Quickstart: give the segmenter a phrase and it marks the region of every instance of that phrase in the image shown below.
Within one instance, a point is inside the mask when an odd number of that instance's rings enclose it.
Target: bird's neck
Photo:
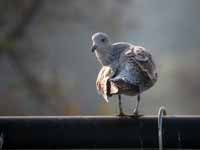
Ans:
[[[108,47],[110,48],[106,50],[102,50],[96,51],[96,56],[98,60],[103,66],[107,66],[111,65],[114,61],[115,59],[112,51],[112,47]]]

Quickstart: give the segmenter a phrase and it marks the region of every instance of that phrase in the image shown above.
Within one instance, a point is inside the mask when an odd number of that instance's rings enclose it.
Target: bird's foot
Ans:
[[[138,110],[134,109],[133,114],[131,117],[138,117],[136,118],[141,117],[144,115],[139,113],[138,114]]]
[[[121,112],[116,116],[122,117],[127,116],[125,113]]]

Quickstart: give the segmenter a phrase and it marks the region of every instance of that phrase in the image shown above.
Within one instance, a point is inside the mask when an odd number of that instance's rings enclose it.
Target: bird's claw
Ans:
[[[116,116],[122,117],[126,116],[126,114],[121,112]]]
[[[130,117],[140,117],[144,115],[139,113],[137,113],[139,112],[135,109],[133,112],[133,115]]]

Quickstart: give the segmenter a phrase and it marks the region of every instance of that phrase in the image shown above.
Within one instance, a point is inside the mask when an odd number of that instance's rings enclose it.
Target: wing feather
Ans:
[[[110,87],[109,82],[108,82],[110,78],[114,75],[114,71],[109,67],[107,66],[103,66],[98,75],[96,82],[96,86],[99,93],[100,94],[102,95],[106,102],[110,102],[108,100],[108,96],[110,96]]]
[[[142,73],[150,79],[150,80],[155,81],[157,80],[157,76],[156,67],[151,55],[148,51],[146,51],[144,47],[138,46],[133,46],[133,47],[125,52],[125,59],[128,59],[130,63],[131,62],[132,62],[136,63],[141,70]]]

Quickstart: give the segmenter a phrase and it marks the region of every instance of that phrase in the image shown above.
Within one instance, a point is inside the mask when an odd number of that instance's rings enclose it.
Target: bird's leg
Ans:
[[[140,93],[137,97],[137,101],[136,108],[134,110],[134,115],[138,116],[138,112],[140,100]]]
[[[143,115],[139,115],[139,106],[141,97],[140,96],[140,91],[141,93],[140,87],[138,87],[138,91],[139,95],[138,93],[137,98],[136,108],[135,108],[133,113],[135,117],[136,116],[141,116]]]
[[[118,99],[119,111],[119,116],[125,116],[125,114],[123,112],[121,100],[121,95],[118,95]]]

